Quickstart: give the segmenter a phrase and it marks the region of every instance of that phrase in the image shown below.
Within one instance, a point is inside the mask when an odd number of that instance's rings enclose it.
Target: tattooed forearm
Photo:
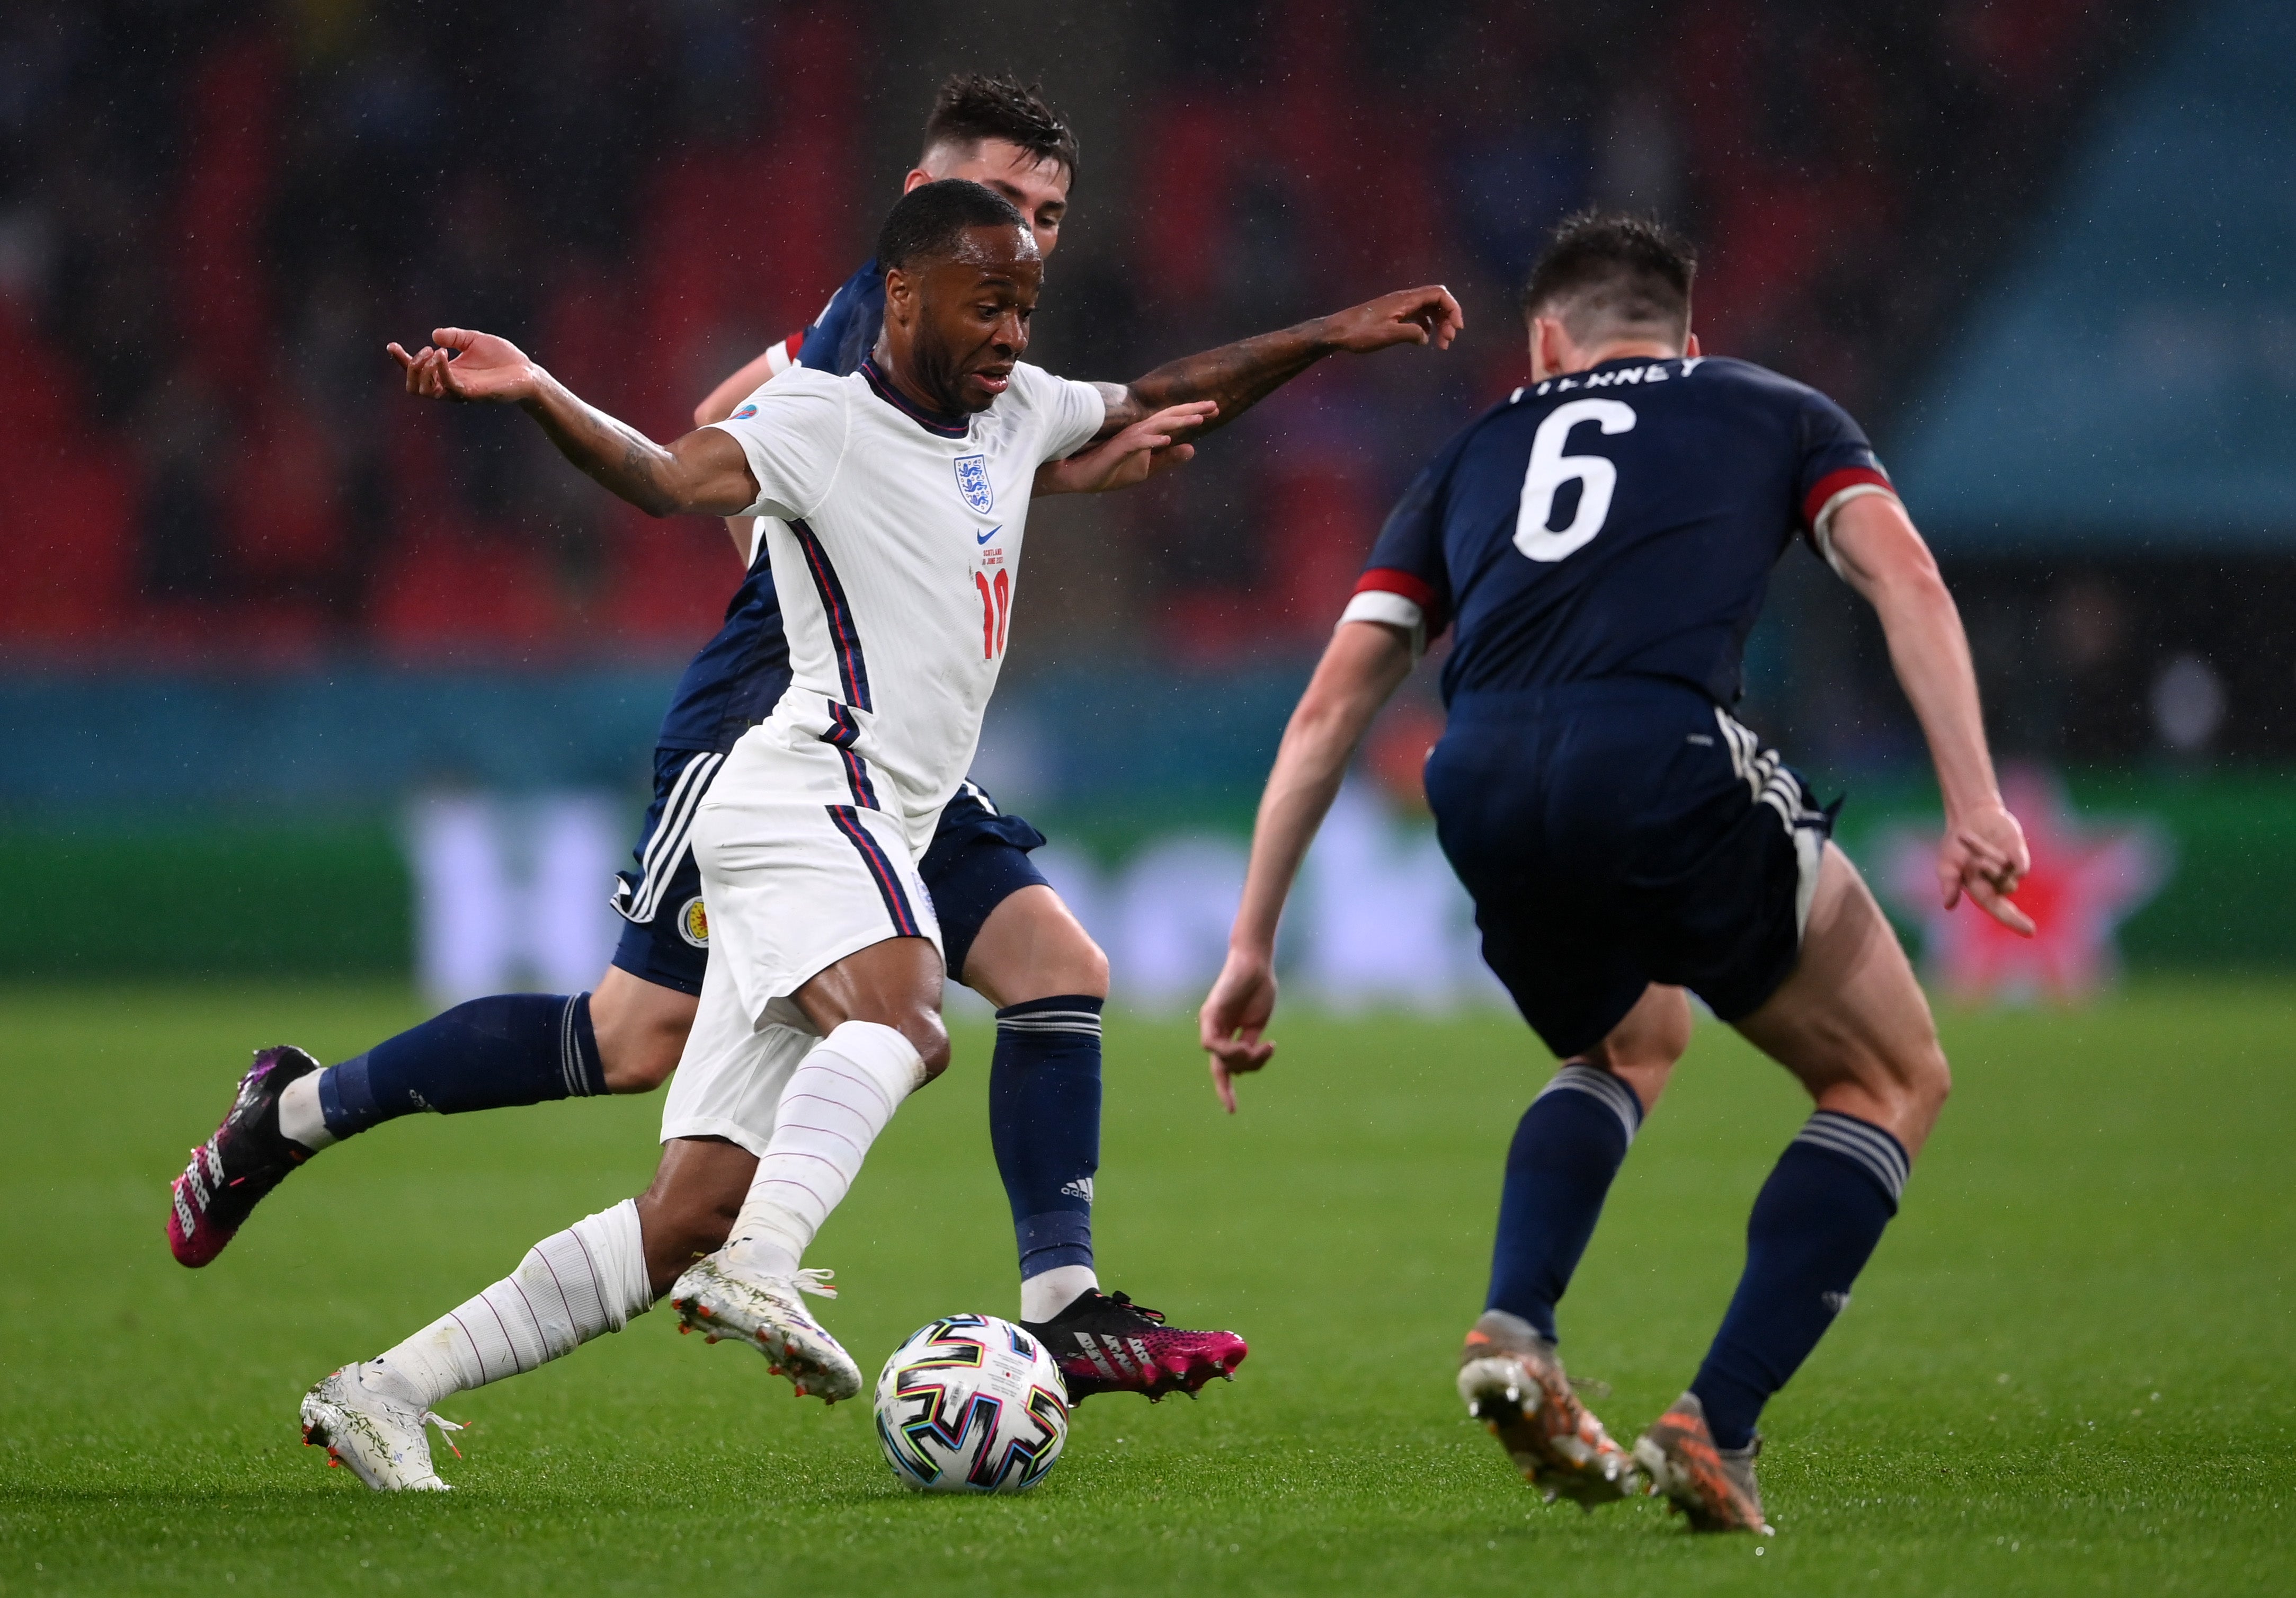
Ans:
[[[1128,385],[1124,402],[1111,406],[1104,433],[1111,433],[1144,415],[1174,405],[1208,399],[1218,403],[1218,412],[1193,438],[1231,422],[1257,402],[1298,375],[1336,348],[1324,335],[1324,321],[1318,319],[1168,363]]]
[[[649,515],[664,516],[687,508],[671,479],[676,462],[668,450],[577,397],[554,379],[545,378],[540,393],[524,406],[560,452],[587,476]]]

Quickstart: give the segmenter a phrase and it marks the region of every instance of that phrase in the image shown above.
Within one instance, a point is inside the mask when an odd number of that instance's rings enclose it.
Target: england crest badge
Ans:
[[[993,510],[993,491],[983,455],[972,454],[957,457],[953,464],[959,490],[967,504],[974,512],[985,515]]]

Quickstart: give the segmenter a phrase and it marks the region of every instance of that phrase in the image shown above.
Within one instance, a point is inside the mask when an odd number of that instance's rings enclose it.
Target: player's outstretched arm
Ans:
[[[650,515],[736,513],[756,502],[758,488],[740,444],[718,429],[701,429],[664,446],[584,402],[506,340],[467,329],[435,329],[432,344],[412,355],[394,341],[388,349],[403,369],[407,393],[438,400],[514,404],[529,413],[567,459],[605,488]]]
[[[2021,828],[2002,800],[1986,740],[1973,666],[1959,613],[1927,547],[1899,503],[1886,495],[1868,495],[1843,504],[1833,515],[1829,537],[1832,558],[1846,580],[1875,608],[1884,630],[1894,669],[1924,731],[1945,800],[1948,826],[1937,868],[1942,901],[1950,909],[1964,893],[2005,926],[2030,937],[2035,924],[2010,898],[2030,864]]]
[[[1121,431],[1064,459],[1047,462],[1038,468],[1032,492],[1037,497],[1061,494],[1103,492],[1130,487],[1193,459],[1195,447],[1186,440],[1217,411],[1213,402],[1204,401],[1168,407],[1133,423]]]
[[[1234,1076],[1263,1068],[1275,1047],[1263,1037],[1275,1004],[1274,946],[1281,913],[1305,853],[1341,786],[1349,759],[1374,717],[1411,670],[1414,656],[1408,634],[1384,622],[1350,621],[1339,626],[1289,722],[1259,807],[1245,884],[1224,967],[1200,1012],[1200,1033],[1216,1091],[1228,1113],[1235,1112]]]
[[[1429,345],[1447,348],[1464,324],[1455,297],[1442,285],[1429,285],[1386,295],[1341,312],[1168,363],[1126,386],[1101,385],[1109,410],[1099,437],[1108,438],[1162,408],[1199,401],[1214,401],[1218,412],[1202,424],[1195,437],[1233,422],[1253,405],[1324,356],[1337,353],[1369,353],[1399,345]]]

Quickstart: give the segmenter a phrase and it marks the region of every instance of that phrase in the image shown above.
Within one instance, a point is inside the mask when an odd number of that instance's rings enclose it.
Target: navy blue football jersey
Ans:
[[[791,681],[787,643],[769,562],[761,540],[744,580],[728,604],[723,626],[692,661],[678,683],[657,739],[658,749],[728,751],[747,728],[769,716]],[[844,376],[855,371],[873,349],[882,324],[883,282],[873,258],[840,287],[812,324],[786,342],[794,363]]]
[[[1456,628],[1441,680],[1446,703],[1460,692],[1537,689],[1611,676],[1644,676],[1685,681],[1726,707],[1740,697],[1742,646],[1762,605],[1771,570],[1793,537],[1814,528],[1844,493],[1890,491],[1888,480],[1858,425],[1823,394],[1752,364],[1732,359],[1627,357],[1519,389],[1457,436],[1413,482],[1384,525],[1357,594],[1399,596],[1408,606],[1358,598],[1349,615],[1399,620],[1414,608],[1430,638]]]
[[[843,376],[855,372],[873,349],[882,325],[884,296],[883,277],[873,257],[846,281],[807,332],[795,364]]]

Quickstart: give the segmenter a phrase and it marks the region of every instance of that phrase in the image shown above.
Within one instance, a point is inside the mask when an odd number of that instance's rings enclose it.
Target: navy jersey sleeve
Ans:
[[[1448,450],[1415,477],[1386,520],[1342,619],[1380,621],[1410,629],[1418,648],[1447,629],[1453,606],[1443,548],[1442,488],[1456,451]]]
[[[874,345],[882,324],[883,287],[882,275],[873,258],[862,266],[837,291],[806,332],[794,357],[798,365],[842,376],[856,371]]]
[[[1839,405],[1812,390],[1805,396],[1798,420],[1800,456],[1797,471],[1796,495],[1800,520],[1819,552],[1832,561],[1826,535],[1833,512],[1852,497],[1874,493],[1894,496],[1895,490],[1859,425]]]

